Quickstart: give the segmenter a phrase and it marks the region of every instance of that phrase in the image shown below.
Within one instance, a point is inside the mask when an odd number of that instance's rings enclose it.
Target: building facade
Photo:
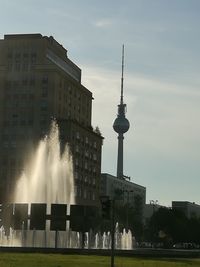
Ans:
[[[144,223],[147,224],[152,216],[153,216],[155,212],[156,212],[161,208],[168,208],[164,206],[163,206],[158,203],[158,200],[150,200],[150,203],[149,204],[145,204],[144,209]]]
[[[0,201],[10,200],[16,183],[16,180],[22,170],[25,161],[30,150],[34,149],[40,139],[48,133],[52,119],[56,119],[60,130],[61,143],[68,143],[73,156],[76,198],[76,203],[97,205],[99,196],[101,161],[102,136],[98,130],[94,130],[91,124],[92,110],[92,93],[81,84],[81,69],[70,60],[67,55],[67,50],[52,37],[43,36],[40,34],[18,34],[14,35],[5,35],[4,39],[0,40],[0,147]]]
[[[101,196],[107,196],[111,198],[109,199],[117,198],[120,193],[122,194],[122,200],[124,203],[128,203],[134,206],[136,204],[135,201],[139,198],[142,204],[142,207],[144,207],[146,200],[146,188],[140,185],[134,183],[127,179],[121,179],[114,176],[106,173],[102,173],[101,176],[101,188],[100,193],[101,191]]]
[[[190,219],[191,218],[200,218],[200,205],[196,204],[195,202],[183,201],[172,201],[172,209],[181,211],[182,212],[186,215],[186,217]]]

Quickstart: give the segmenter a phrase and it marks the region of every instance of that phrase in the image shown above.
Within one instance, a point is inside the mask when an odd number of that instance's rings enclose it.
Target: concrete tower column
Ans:
[[[124,46],[123,44],[122,53],[122,69],[121,86],[121,90],[120,103],[118,106],[118,112],[117,117],[114,122],[113,125],[114,130],[118,133],[118,148],[117,167],[117,177],[121,179],[124,179],[123,168],[123,147],[124,133],[128,131],[130,126],[129,122],[126,118],[125,116],[126,110],[126,104],[124,104],[123,99],[123,83],[124,77],[123,79],[124,65]]]

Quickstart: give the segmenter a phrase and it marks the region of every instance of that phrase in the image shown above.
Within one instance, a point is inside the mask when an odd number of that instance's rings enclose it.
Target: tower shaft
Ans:
[[[124,138],[123,134],[120,133],[118,136],[118,150],[117,165],[117,177],[121,179],[125,178],[124,177],[123,172],[123,140]]]
[[[123,97],[123,89],[124,75],[123,77],[124,69],[124,46],[123,44],[122,51],[122,67],[121,84],[121,88],[120,103],[118,106],[118,112],[117,117],[114,122],[113,126],[114,130],[118,133],[118,148],[117,167],[117,177],[121,179],[125,178],[124,177],[123,170],[123,147],[124,133],[128,131],[130,124],[129,126],[129,121],[127,120],[125,116],[126,108],[126,104],[124,104]]]

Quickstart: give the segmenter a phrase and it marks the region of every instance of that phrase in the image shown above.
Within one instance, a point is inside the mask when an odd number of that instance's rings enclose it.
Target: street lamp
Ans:
[[[133,190],[127,190],[115,189],[114,194],[111,200],[111,267],[114,267],[114,259],[115,241],[115,201],[118,200],[123,200],[124,194],[126,191],[127,195],[127,203],[129,203],[129,194],[133,192]],[[127,205],[126,214],[126,218],[127,228],[128,230],[128,207]]]
[[[129,225],[128,221],[129,223],[129,208],[130,198],[129,200],[130,193],[133,193],[133,190],[124,190],[123,193],[127,193],[127,198],[126,205],[127,203],[126,208],[126,230],[128,230]]]

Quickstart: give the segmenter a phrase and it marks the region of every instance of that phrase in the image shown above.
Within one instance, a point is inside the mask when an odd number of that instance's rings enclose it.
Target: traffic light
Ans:
[[[105,219],[110,220],[111,210],[111,200],[107,197],[103,197],[101,198],[102,212],[102,218]]]

